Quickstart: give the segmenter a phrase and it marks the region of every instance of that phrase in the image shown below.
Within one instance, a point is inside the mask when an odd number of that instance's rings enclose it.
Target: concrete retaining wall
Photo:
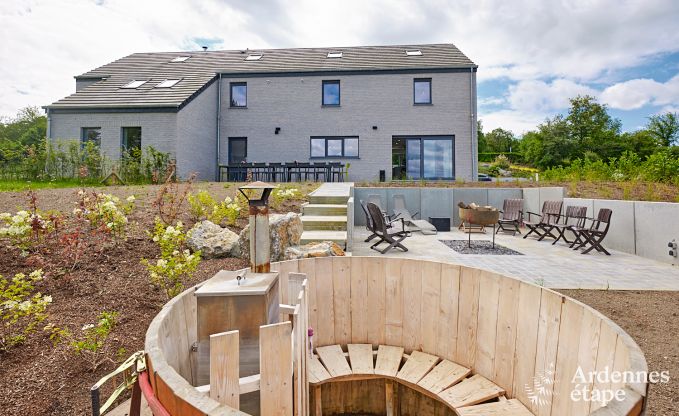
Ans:
[[[602,208],[609,208],[613,210],[611,221],[611,228],[604,244],[607,247],[624,252],[675,265],[679,265],[679,260],[669,255],[668,242],[674,239],[679,240],[679,203],[587,199],[575,198],[565,198],[564,205],[579,205],[588,207],[588,216],[593,216]]]
[[[416,218],[446,217],[451,219],[451,228],[457,227],[459,220],[457,205],[460,201],[501,208],[505,198],[524,198],[524,211],[539,213],[544,202],[548,200],[564,200],[564,209],[570,205],[586,206],[589,218],[595,216],[600,208],[612,208],[611,228],[603,245],[611,249],[640,256],[670,264],[679,265],[679,259],[669,255],[667,244],[674,239],[679,240],[679,203],[609,200],[573,198],[564,198],[565,190],[561,187],[521,188],[354,188],[354,225],[365,226],[365,216],[361,209],[359,201],[367,202],[370,195],[378,195],[382,208],[391,213],[393,209],[393,196],[399,194],[405,196],[407,207],[411,213],[420,212]]]

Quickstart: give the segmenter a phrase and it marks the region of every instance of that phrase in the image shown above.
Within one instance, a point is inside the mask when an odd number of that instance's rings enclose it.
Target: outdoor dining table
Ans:
[[[302,163],[298,162],[286,163],[275,163],[240,163],[236,164],[220,165],[220,180],[237,181],[247,181],[249,172],[252,180],[260,180],[270,182],[291,182],[312,180],[317,181],[331,182],[344,180],[344,171],[345,165],[339,162],[321,163]]]

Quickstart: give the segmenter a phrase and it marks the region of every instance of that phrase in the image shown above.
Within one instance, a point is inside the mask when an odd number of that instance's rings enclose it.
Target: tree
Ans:
[[[488,151],[492,152],[503,153],[510,152],[516,140],[514,134],[510,131],[500,128],[496,128],[490,132],[485,135],[485,140]]]
[[[20,110],[14,119],[4,120],[0,120],[0,142],[16,142],[25,145],[34,145],[39,143],[45,139],[46,135],[46,126],[47,122],[46,118],[38,107],[27,107]]]
[[[676,113],[667,112],[663,114],[650,116],[646,128],[651,135],[658,139],[661,145],[668,147],[679,143],[679,118]]]
[[[658,151],[661,147],[658,140],[649,130],[644,129],[633,132],[626,132],[621,135],[621,141],[623,144],[626,151],[630,151],[635,153],[643,160],[652,154]]]
[[[623,145],[620,139],[621,122],[617,119],[612,118],[608,113],[606,106],[596,102],[595,98],[590,96],[578,96],[569,100],[571,104],[566,120],[569,128],[569,135],[574,149],[579,155],[590,152],[604,159],[618,156],[623,150]]]
[[[483,131],[482,121],[478,119],[477,124],[477,136],[478,152],[481,153],[487,152],[487,146],[485,138],[485,135]]]

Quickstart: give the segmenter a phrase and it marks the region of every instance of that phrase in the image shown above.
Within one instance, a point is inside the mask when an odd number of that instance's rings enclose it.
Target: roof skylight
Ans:
[[[422,54],[421,50],[406,50],[406,55],[409,56],[421,56]]]
[[[244,59],[247,61],[252,61],[259,60],[261,59],[263,55],[261,54],[250,54]]]
[[[328,52],[327,54],[327,58],[342,58],[343,56],[343,52]]]
[[[133,80],[121,87],[121,88],[130,89],[135,89],[139,87],[147,82],[146,80]]]
[[[177,84],[180,80],[181,79],[167,79],[163,81],[156,85],[156,88],[168,88],[172,87]]]
[[[178,56],[171,60],[170,62],[183,62],[189,59],[191,57],[189,56]]]

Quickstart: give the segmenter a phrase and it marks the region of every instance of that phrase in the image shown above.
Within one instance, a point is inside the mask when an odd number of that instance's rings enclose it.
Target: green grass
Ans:
[[[63,179],[59,180],[49,181],[34,181],[12,180],[0,180],[0,192],[12,192],[39,189],[66,188],[85,186],[101,186],[100,180]]]

